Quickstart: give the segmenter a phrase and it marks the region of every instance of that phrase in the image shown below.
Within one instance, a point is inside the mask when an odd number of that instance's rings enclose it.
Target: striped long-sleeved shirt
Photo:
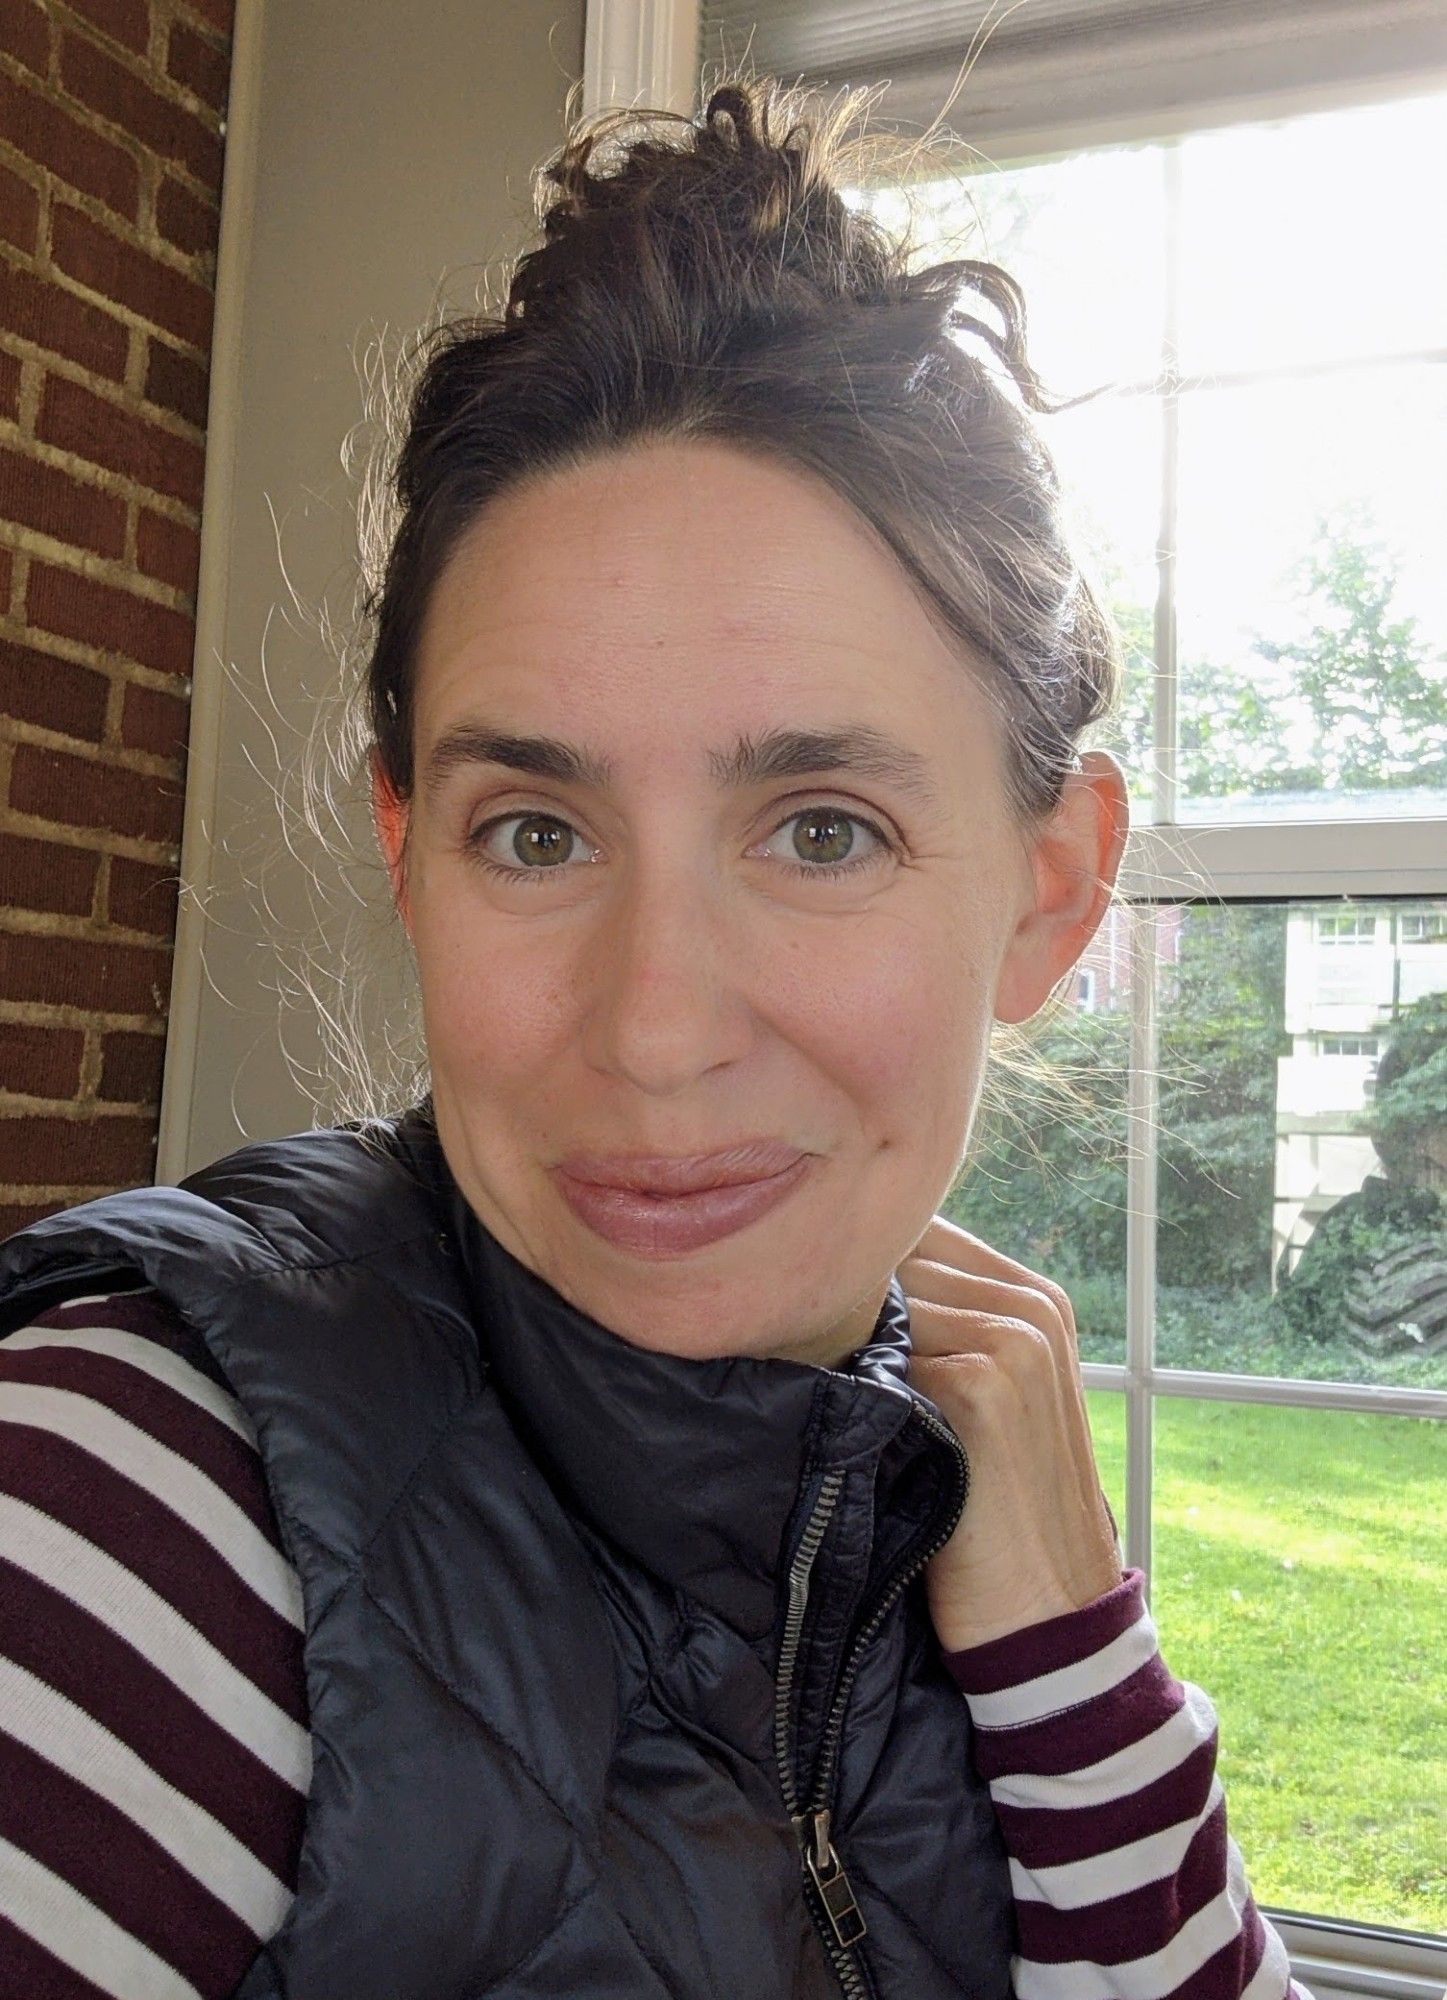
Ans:
[[[0,2000],[224,2000],[283,1917],[294,1892],[310,1765],[303,1675],[300,1588],[279,1542],[251,1429],[196,1340],[153,1291],[71,1300],[0,1342]],[[1135,1571],[1085,1609],[946,1659],[978,1726],[978,1754],[1009,1852],[1020,1938],[1014,1985],[1023,2000],[1311,2000],[1290,1978],[1284,1947],[1251,1899],[1216,1775],[1216,1717],[1205,1695],[1167,1673]]]

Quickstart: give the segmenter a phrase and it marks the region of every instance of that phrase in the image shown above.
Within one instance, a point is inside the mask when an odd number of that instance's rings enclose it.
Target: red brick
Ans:
[[[234,0],[180,0],[186,10],[224,35],[229,37],[233,27]]]
[[[19,1094],[63,1100],[73,1099],[79,1091],[81,1062],[84,1050],[84,1035],[80,1030],[8,1023],[0,1023],[0,1088]],[[14,1179],[7,1160],[6,1175]]]
[[[107,905],[108,920],[113,924],[126,929],[143,931],[170,940],[174,938],[180,878],[175,870],[123,856],[111,856]]]
[[[0,1206],[0,1240],[4,1240],[34,1222],[59,1211],[68,1204],[61,1201],[43,1201],[30,1205],[7,1203]]]
[[[0,996],[17,1001],[31,1001],[120,1015],[159,1017],[167,1011],[171,976],[170,950],[103,939],[78,939],[0,932]],[[82,1184],[93,1183],[104,1176],[86,1175]]]
[[[125,746],[168,758],[184,757],[187,747],[189,724],[189,705],[175,694],[132,683],[125,690],[120,738]]]
[[[126,504],[118,497],[74,478],[70,473],[27,454],[0,446],[0,517],[99,555],[119,557],[125,549]]]
[[[210,335],[213,304],[211,292],[141,248],[126,242],[74,208],[59,204],[52,214],[51,235],[53,260],[66,274],[92,291],[129,307],[133,312],[172,333],[178,340],[207,351]]]
[[[3,705],[5,715],[99,744],[102,737],[110,683],[105,675],[6,639],[0,639],[0,684],[4,690]]]
[[[168,44],[167,69],[170,76],[192,92],[219,114],[226,110],[230,64],[229,52],[178,20],[172,27]]]
[[[11,146],[47,168],[68,185],[90,195],[127,220],[134,221],[138,211],[139,175],[136,158],[52,101],[0,71],[0,129]]]
[[[154,1172],[155,1119],[118,1116],[66,1118],[21,1115],[0,1119],[0,1140],[7,1178],[12,1185],[71,1185],[100,1182],[135,1185],[151,1181]]]
[[[87,916],[92,913],[95,885],[101,859],[95,851],[0,832],[0,905],[52,914]]]
[[[21,379],[21,365],[19,357],[9,352],[0,351],[0,416],[12,421],[18,420]]]
[[[157,156],[178,162],[206,187],[219,189],[223,145],[217,133],[178,100],[160,94],[141,77],[91,42],[66,32],[61,45],[60,77],[64,86],[76,99],[123,129]]]
[[[194,598],[198,578],[200,537],[193,528],[143,507],[138,512],[136,552],[138,567],[145,573]]]
[[[97,829],[125,836],[158,842],[174,842],[179,838],[183,803],[177,782],[22,742],[13,750],[10,783],[10,804],[15,811],[49,819],[57,824]]]
[[[0,259],[0,327],[13,335],[76,362],[90,372],[120,383],[124,376],[129,342],[128,329],[117,319],[58,284]]]
[[[49,29],[44,9],[32,0],[0,0],[0,51],[14,57],[40,77],[44,77],[48,71]]]
[[[39,196],[37,190],[27,181],[0,164],[0,236],[28,256],[34,254],[37,242],[39,214]]]
[[[201,447],[92,392],[82,384],[65,377],[51,376],[44,382],[36,434],[45,441],[134,480],[139,484],[199,509],[204,480],[204,452]]]
[[[124,656],[162,672],[189,675],[194,645],[194,625],[189,616],[116,587],[48,564],[31,562],[27,592],[27,614],[30,625],[89,646],[99,654]]]
[[[100,31],[141,56],[148,50],[150,24],[147,0],[68,0],[71,9],[82,16]]]
[[[205,429],[208,412],[208,368],[165,342],[152,338],[148,342],[147,368],[144,394],[150,402],[178,416],[199,429]]]
[[[117,1031],[104,1035],[101,1078],[97,1091],[98,1097],[109,1102],[146,1105],[159,1103],[165,1048],[165,1035]]]
[[[193,194],[177,180],[166,174],[162,180],[157,196],[156,219],[159,233],[177,248],[189,255],[214,256],[219,227],[219,213],[213,206]]]

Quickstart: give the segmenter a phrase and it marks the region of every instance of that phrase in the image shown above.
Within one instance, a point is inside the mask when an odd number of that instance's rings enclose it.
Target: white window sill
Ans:
[[[1293,1973],[1317,2000],[1433,2000],[1447,1997],[1447,1940],[1387,1929],[1369,1929],[1268,1910],[1264,1911],[1288,1948]]]

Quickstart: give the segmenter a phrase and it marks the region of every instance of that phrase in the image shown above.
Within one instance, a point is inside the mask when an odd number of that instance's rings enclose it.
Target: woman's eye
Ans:
[[[540,813],[508,814],[480,824],[467,837],[466,845],[486,871],[496,876],[510,878],[556,872],[582,843],[575,829],[557,817]],[[506,826],[516,829],[503,845],[513,858],[513,864],[500,863],[487,847],[492,835]]]
[[[815,805],[792,814],[777,826],[771,840],[793,827],[784,864],[793,875],[832,878],[876,865],[889,855],[892,845],[882,829],[869,819],[835,806]],[[503,815],[480,824],[467,836],[466,845],[485,871],[508,880],[557,873],[580,852],[591,862],[594,853],[570,824],[555,815],[532,812]],[[514,830],[504,839],[493,842],[505,827]]]
[[[795,830],[789,841],[792,858],[785,862],[795,874],[837,876],[875,865],[890,854],[890,843],[881,829],[869,820],[834,806],[813,806],[792,815],[781,824],[780,832],[792,826]],[[862,842],[855,830],[863,828],[866,837]]]

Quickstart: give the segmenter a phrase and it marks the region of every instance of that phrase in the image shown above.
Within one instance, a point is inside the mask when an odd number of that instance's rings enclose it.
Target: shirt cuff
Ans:
[[[1124,1571],[1120,1583],[1084,1606],[970,1648],[942,1651],[946,1667],[966,1697],[998,1693],[1090,1659],[1138,1623],[1145,1614],[1143,1572],[1133,1567]]]

